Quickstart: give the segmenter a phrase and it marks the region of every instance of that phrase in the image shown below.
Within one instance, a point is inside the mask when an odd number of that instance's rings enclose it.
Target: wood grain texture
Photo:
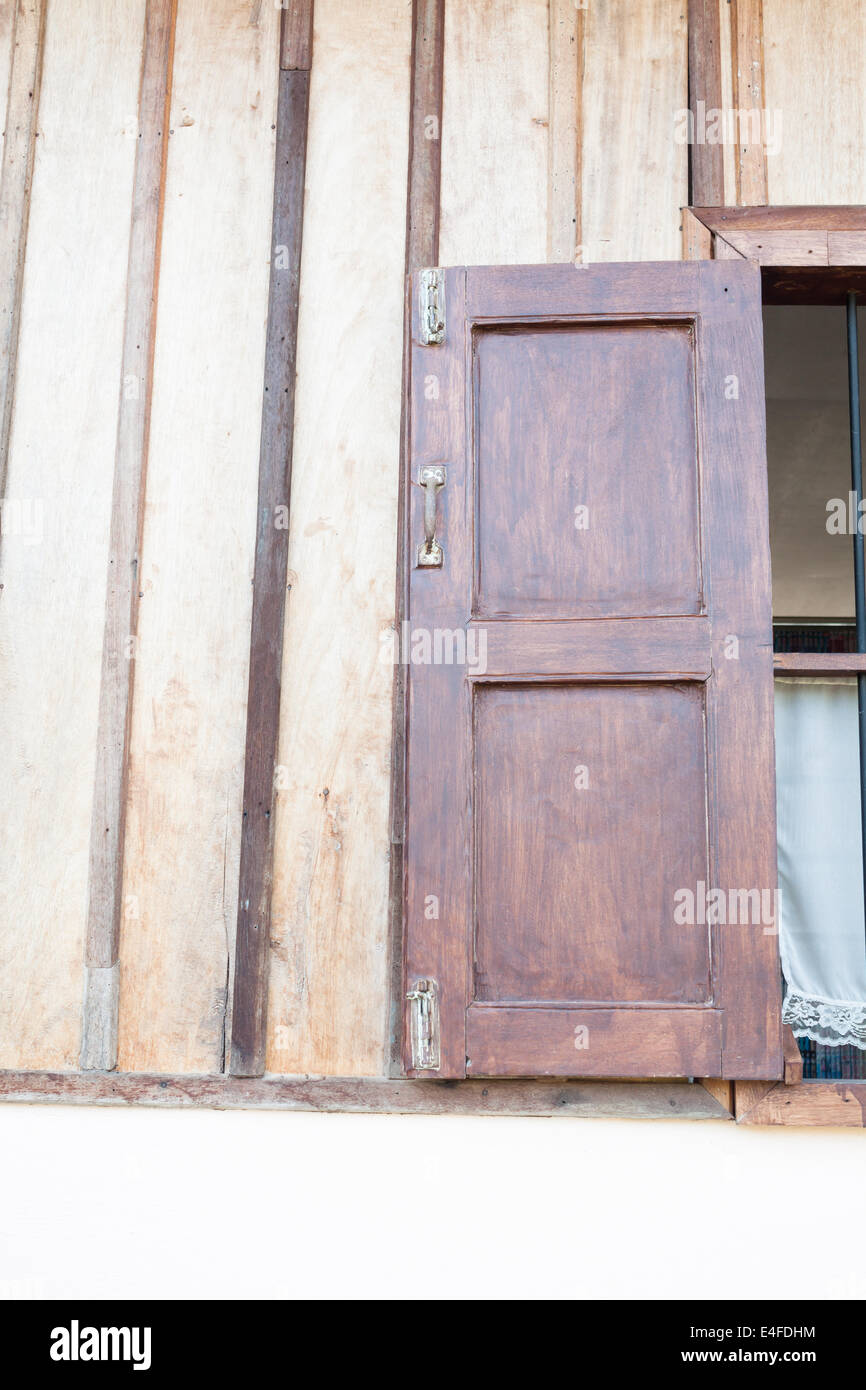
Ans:
[[[47,0],[6,0],[6,9],[13,12],[11,42],[11,68],[4,111],[4,134],[0,183],[0,497],[6,497],[6,493],[24,269],[43,64],[45,23]]]
[[[581,241],[581,210],[582,107],[584,78],[586,9],[575,5],[573,0],[549,0],[549,95],[547,249],[547,261],[574,263]]]
[[[690,260],[711,259],[713,250],[713,236],[709,229],[695,217],[690,208],[683,208],[682,213],[683,245],[682,254],[684,260]]]
[[[705,111],[723,109],[722,64],[719,0],[688,0],[688,39],[689,106],[697,123],[701,102]],[[691,146],[690,198],[692,202],[708,205],[724,204],[724,147],[722,143],[711,143],[701,140]]]
[[[735,78],[733,60],[733,7],[730,0],[717,0],[719,15],[719,40],[722,96],[721,105],[724,120],[729,123],[736,118],[732,114],[735,110]],[[723,156],[723,181],[724,195],[721,201],[726,204],[737,204],[737,179],[736,175],[737,155],[736,141],[726,138],[722,146]]]
[[[749,1125],[779,1125],[809,1127],[835,1127],[866,1128],[866,1084],[853,1082],[822,1083],[818,1082],[803,1082],[795,1085],[776,1085],[759,1092],[757,1085],[740,1100],[742,1083],[737,1083],[737,1123]]]
[[[827,265],[829,261],[828,234],[826,230],[797,230],[775,229],[768,232],[727,227],[724,234],[724,241],[744,258],[758,261],[761,265],[798,266]]]
[[[126,5],[121,22],[111,0],[81,5],[54,3],[46,25],[39,126],[33,174],[0,562],[0,744],[4,793],[0,816],[0,837],[7,848],[0,890],[0,1056],[5,1064],[68,1068],[78,1066],[88,866],[112,495],[118,434],[118,378],[122,353],[145,10],[143,0]]]
[[[412,11],[400,0],[350,10],[339,0],[317,0],[310,108],[292,501],[279,763],[285,776],[278,782],[267,1067],[272,1072],[378,1075],[384,1069],[388,1011],[389,773],[393,672],[383,640],[393,623],[401,401],[401,372]]]
[[[371,1114],[491,1115],[587,1119],[600,1118],[730,1120],[731,1116],[703,1086],[674,1082],[616,1082],[494,1081],[470,1080],[457,1083],[369,1078],[237,1078],[220,1075],[198,1076],[170,1076],[149,1074],[26,1072],[0,1071],[0,1099],[4,1102],[227,1109],[236,1108]]]
[[[823,204],[817,205],[766,206],[726,206],[722,208],[695,206],[691,210],[695,216],[712,230],[729,236],[732,230],[788,231],[817,230],[833,231],[866,231],[866,206],[846,204]]]
[[[209,1071],[222,1070],[238,887],[244,746],[271,231],[279,54],[279,10],[263,4],[254,15],[243,0],[186,0],[178,9],[160,275],[160,311],[156,340],[130,763],[121,942],[119,1066],[125,1070]]]
[[[790,1026],[785,1024],[782,1029],[784,1061],[784,1073],[783,1082],[786,1087],[795,1085],[802,1084],[804,1067],[803,1058],[796,1039]]]
[[[280,44],[280,65],[283,70],[309,70],[312,62],[314,0],[281,0],[282,16]]]
[[[477,0],[471,5],[446,4],[440,255],[442,265],[545,262],[548,255],[548,213],[549,65],[547,0]]]
[[[614,1009],[531,1008],[485,1007],[476,1005],[467,1010],[467,1068],[475,1076],[506,1077],[564,1075],[608,1076],[613,1075],[650,1077],[688,1074],[689,1070],[712,1071],[721,1069],[722,1017],[715,1010],[666,1009],[658,1008],[635,1010],[630,1014]],[[581,1052],[576,1052],[575,1039],[581,1033]]]
[[[445,0],[414,0],[407,211],[406,272],[438,264],[442,134]]]
[[[765,201],[776,204],[866,203],[866,167],[863,157],[863,132],[866,125],[866,92],[862,78],[866,67],[866,9],[856,0],[835,0],[831,7],[819,0],[763,0],[765,99],[769,109],[783,113],[782,139],[779,151],[768,159],[768,189]]]
[[[680,256],[680,208],[688,202],[688,146],[675,141],[675,114],[688,108],[686,6],[669,0],[591,0],[586,9],[581,172],[581,238],[584,262],[615,261],[677,260]]]
[[[17,3],[5,3],[0,9],[0,107],[3,129],[0,133],[0,160],[2,160],[2,154],[5,137],[5,129],[11,70],[15,21],[17,10]]]
[[[784,652],[786,653],[774,653],[773,663],[776,676],[793,675],[852,675],[866,671],[866,656],[854,653]]]
[[[158,289],[161,228],[176,10],[176,0],[147,0],[127,278],[127,296],[119,391],[118,421],[109,546],[93,804],[91,814],[83,1020],[82,1066],[110,1069],[116,1064],[118,991],[116,982],[122,903],[123,854],[128,784],[128,757],[135,662],[134,643],[137,630],[139,582]],[[105,970],[113,971],[113,988],[103,988]]]
[[[828,263],[832,266],[866,266],[866,231],[828,231]]]
[[[698,613],[702,605],[694,403],[694,339],[689,324],[642,321],[625,325],[593,324],[571,329],[479,334],[474,351],[477,441],[476,568],[473,612],[480,617],[601,618]],[[576,548],[575,502],[587,508],[588,520]],[[580,381],[585,392],[581,411],[574,413],[573,383]],[[646,451],[644,430],[656,441],[654,449]]]
[[[731,38],[733,77],[733,98],[737,112],[760,113],[765,109],[764,86],[764,53],[762,0],[731,0]],[[736,166],[737,203],[751,205],[768,203],[767,149],[753,120],[744,121],[739,119]]]
[[[703,686],[662,682],[582,683],[578,684],[494,685],[475,692],[475,999],[502,1003],[512,1000],[554,1001],[707,1003],[710,996],[709,934],[698,929],[676,931],[672,923],[675,892],[683,885],[708,881]],[[603,1035],[598,1048],[608,1076],[617,1073]],[[708,1075],[720,1060],[718,1031],[715,1052],[699,1070]],[[575,766],[586,766],[584,794],[575,790]],[[660,1075],[677,1074],[677,1069],[659,1059]],[[632,1065],[646,1065],[647,1051],[639,1048]],[[598,1051],[591,1028],[590,1049]]]
[[[288,561],[288,525],[277,524],[287,519],[291,487],[298,313],[309,86],[307,71],[281,71],[278,105],[272,248],[260,458],[250,654],[230,1068],[234,1075],[260,1075],[265,1068],[268,974],[273,872],[274,786],[278,744],[286,584]]]
[[[413,0],[413,30],[405,274],[438,264],[441,172],[442,107],[444,67],[444,0]],[[399,662],[394,669],[393,721],[391,767],[389,898],[389,1013],[387,1069],[390,1075],[400,1075],[403,900],[403,852],[405,809],[406,668]],[[398,491],[397,536],[402,537],[406,525],[407,485],[405,474],[406,423],[406,390],[409,362],[409,330],[404,331],[403,364],[404,389],[401,404],[401,446]],[[396,574],[395,631],[401,632],[407,609],[407,569],[404,548],[398,543]]]

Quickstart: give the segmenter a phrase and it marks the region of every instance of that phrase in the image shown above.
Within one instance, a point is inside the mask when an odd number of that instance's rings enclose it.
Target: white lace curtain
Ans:
[[[780,933],[781,956],[786,992],[782,1017],[798,1036],[829,1046],[853,1045],[866,1050],[866,942],[864,917],[856,680],[787,678],[775,681],[775,697],[779,885],[781,890]]]

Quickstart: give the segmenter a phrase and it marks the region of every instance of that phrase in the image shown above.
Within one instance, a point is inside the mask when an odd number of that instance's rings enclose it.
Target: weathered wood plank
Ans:
[[[584,74],[585,28],[585,9],[577,7],[572,0],[550,0],[549,27],[550,59],[549,97],[547,259],[553,262],[574,262],[581,242],[581,205],[579,195],[581,183],[582,101]]]
[[[787,230],[751,231],[730,227],[725,230],[724,239],[742,258],[758,260],[761,265],[796,266],[828,265],[828,235],[826,230]]]
[[[713,236],[709,229],[694,216],[690,209],[684,208],[682,212],[683,246],[683,260],[689,260],[712,259],[713,245]]]
[[[272,5],[186,0],[178,7],[160,271],[160,312],[157,326],[142,559],[124,868],[118,1065],[126,1070],[217,1071],[223,1068],[238,891],[245,730],[273,193],[280,11]]]
[[[276,821],[267,1069],[275,1072],[380,1075],[384,1071],[388,1013],[389,769],[394,675],[382,640],[394,617],[410,80],[411,10],[400,0],[352,10],[339,0],[316,0],[315,64],[311,82],[289,559]]]
[[[471,6],[446,3],[440,259],[443,265],[521,263],[544,263],[548,256],[548,175],[549,65],[547,0],[476,0]]]
[[[804,1069],[803,1058],[796,1039],[789,1025],[783,1025],[784,1083],[786,1087],[803,1083],[803,1073]]]
[[[866,672],[866,655],[853,653],[784,652],[786,653],[774,653],[773,664],[776,675],[834,675],[838,676]]]
[[[4,1064],[75,1068],[79,1060],[89,832],[92,808],[110,516],[118,430],[118,378],[122,352],[145,9],[144,0],[132,0],[120,13],[111,0],[94,0],[86,5],[53,4],[48,13],[24,274],[0,566],[0,776],[4,789],[0,813],[0,840],[7,847],[0,884],[0,1058]]]
[[[309,70],[312,62],[313,36],[313,18],[314,0],[281,0],[282,14],[280,49],[280,65],[283,70]]]
[[[159,255],[173,50],[177,0],[147,0],[127,280],[127,299],[121,367],[97,737],[96,773],[91,818],[81,1067],[112,1069],[117,1056],[117,962],[122,905],[122,868],[127,796],[128,755],[135,660],[134,642],[137,629],[139,576],[158,287]]]
[[[407,275],[424,266],[434,266],[438,263],[441,172],[441,138],[444,56],[444,0],[413,0],[413,23],[410,136],[407,196],[407,227],[405,269]],[[391,783],[389,893],[390,1010],[388,1031],[389,1043],[388,1069],[391,1074],[400,1074],[402,1010],[398,1007],[402,992],[403,852],[405,809],[406,667],[398,663],[394,669],[394,690]],[[408,610],[407,578],[404,549],[401,543],[406,523],[405,451],[406,393],[404,389],[401,419],[401,451],[398,487],[397,560],[395,627],[398,633]],[[404,338],[404,380],[408,379],[408,337]]]
[[[0,119],[4,128],[0,132],[0,162],[2,158],[11,70],[14,30],[17,5],[8,1],[0,7]]]
[[[863,133],[866,126],[866,10],[860,0],[835,0],[831,7],[822,0],[763,0],[765,87],[766,104],[772,112],[780,112],[783,123],[778,151],[768,157],[768,201],[773,204],[866,203],[866,162],[863,157]]]
[[[5,116],[2,162],[0,169],[0,497],[5,497],[14,395],[24,267],[43,64],[46,0],[7,0],[7,7],[14,9],[11,62]]]
[[[739,112],[760,113],[764,111],[764,57],[762,0],[731,0],[731,25],[734,104]],[[767,152],[763,138],[755,138],[758,128],[753,120],[739,122],[736,167],[737,203],[752,205],[768,203]]]
[[[833,231],[828,233],[828,263],[832,266],[856,266],[863,267],[866,263],[866,231]]]
[[[407,219],[406,265],[407,273],[421,267],[438,264],[442,133],[444,26],[445,0],[414,0]]]
[[[247,1108],[329,1112],[528,1116],[560,1118],[689,1119],[730,1120],[730,1116],[702,1085],[673,1082],[610,1082],[480,1081],[441,1082],[366,1078],[303,1078],[285,1077],[239,1078],[219,1075],[179,1076],[112,1072],[80,1074],[0,1071],[0,1101],[27,1103],[54,1103],[170,1107]]]
[[[298,313],[309,87],[309,74],[303,70],[281,71],[277,119],[272,251],[262,422],[249,676],[230,1069],[234,1075],[261,1075],[265,1064],[269,949],[273,871],[274,784],[278,744],[292,462]]]
[[[866,230],[866,205],[816,205],[758,206],[727,206],[723,208],[694,206],[691,210],[697,218],[713,230],[719,230],[728,235],[726,228],[744,230],[826,230],[830,232]]]
[[[718,0],[689,0],[688,9],[689,53],[689,104],[697,129],[701,126],[699,102],[704,112],[723,109],[722,61],[719,6]],[[720,142],[710,143],[702,139],[692,144],[691,151],[691,173],[690,196],[692,202],[708,205],[724,204],[724,145]]]
[[[737,1123],[749,1125],[793,1125],[805,1127],[832,1126],[859,1128],[866,1126],[866,1084],[853,1082],[805,1082],[789,1086],[779,1083],[768,1090],[742,1111],[737,1111]],[[738,1094],[742,1083],[737,1083]]]
[[[734,78],[732,48],[732,5],[729,0],[717,0],[719,15],[719,40],[722,96],[721,105],[724,122],[730,123],[735,106],[734,95]],[[723,157],[723,204],[735,204],[737,199],[736,161],[737,157],[736,141],[726,137],[722,145]],[[730,124],[725,124],[725,131],[730,130]]]
[[[681,254],[680,210],[688,201],[688,145],[676,140],[676,114],[688,108],[688,38],[685,6],[662,0],[592,0],[586,9],[581,178],[582,233],[585,261],[677,260]]]

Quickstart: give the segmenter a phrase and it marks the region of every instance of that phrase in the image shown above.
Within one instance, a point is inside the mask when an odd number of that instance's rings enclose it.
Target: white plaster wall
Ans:
[[[5,1297],[326,1298],[663,1298],[772,1297],[863,1298],[866,1294],[866,1185],[863,1181],[866,1131],[738,1129],[725,1122],[643,1122],[161,1111],[0,1106],[0,1288]],[[406,1286],[413,1242],[425,1230],[430,1286],[421,1291]],[[251,1206],[245,1214],[232,1211],[246,1175]]]

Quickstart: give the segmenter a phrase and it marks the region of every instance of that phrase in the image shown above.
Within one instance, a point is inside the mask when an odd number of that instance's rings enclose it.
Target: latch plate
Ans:
[[[443,342],[445,337],[445,298],[444,273],[438,268],[421,269],[419,276],[421,329],[420,338],[422,345],[431,346]]]
[[[406,994],[406,998],[409,1003],[409,1036],[413,1070],[438,1070],[440,1066],[440,1039],[438,985],[435,980],[426,978],[417,980]]]

